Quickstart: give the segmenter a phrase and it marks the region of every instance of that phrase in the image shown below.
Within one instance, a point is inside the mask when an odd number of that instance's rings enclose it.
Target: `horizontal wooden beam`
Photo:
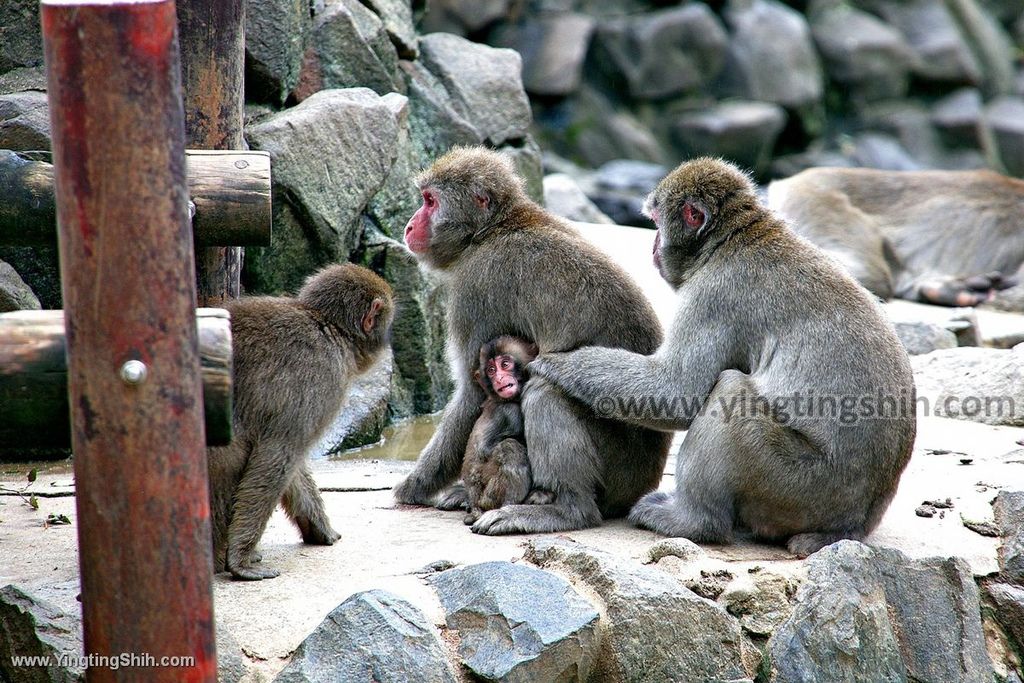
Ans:
[[[259,151],[188,150],[186,156],[189,196],[195,207],[193,222],[194,243],[199,246],[266,246],[270,244],[272,214],[270,160],[268,153]],[[28,246],[57,243],[57,234],[53,184],[53,167],[50,163],[29,160],[10,150],[0,150],[0,246]]]
[[[22,311],[0,314],[0,448],[66,448],[71,446],[67,378],[64,316],[61,310]],[[200,307],[196,312],[203,387],[207,446],[222,446],[230,442],[232,405],[230,318],[226,310]]]

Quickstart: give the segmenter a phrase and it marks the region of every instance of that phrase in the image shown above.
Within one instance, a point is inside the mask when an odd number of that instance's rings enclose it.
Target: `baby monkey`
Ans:
[[[486,394],[481,414],[475,423],[468,442],[463,462],[462,478],[468,497],[469,511],[463,522],[471,525],[486,511],[517,503],[544,504],[554,502],[554,493],[539,489],[531,491],[532,477],[525,444],[523,415],[520,404],[523,388],[528,378],[526,367],[538,354],[537,345],[515,336],[500,336],[481,346],[478,368],[472,374]]]

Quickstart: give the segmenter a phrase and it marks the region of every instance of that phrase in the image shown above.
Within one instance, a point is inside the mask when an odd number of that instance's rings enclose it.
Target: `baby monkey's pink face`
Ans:
[[[511,355],[503,354],[494,357],[487,362],[486,369],[487,376],[495,393],[502,399],[510,400],[516,397],[520,390],[520,381],[516,369],[516,361]]]

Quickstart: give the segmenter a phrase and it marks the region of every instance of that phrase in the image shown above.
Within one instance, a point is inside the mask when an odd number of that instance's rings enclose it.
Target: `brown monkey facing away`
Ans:
[[[478,368],[472,374],[486,394],[480,417],[476,420],[467,445],[462,468],[462,480],[466,490],[469,511],[464,520],[466,524],[472,524],[486,511],[517,503],[543,504],[553,502],[553,494],[539,489],[531,492],[532,479],[525,441],[523,417],[520,402],[528,376],[525,366],[537,356],[537,346],[523,339],[503,335],[481,346]]]
[[[331,526],[305,455],[340,409],[352,378],[368,369],[387,345],[393,313],[392,288],[366,268],[347,263],[329,266],[309,278],[296,297],[247,297],[228,303],[233,340],[233,442],[227,447],[208,449],[209,476],[215,571],[229,570],[236,579],[255,580],[276,577],[279,571],[255,565],[261,560],[255,548],[278,502],[298,527],[306,544],[332,545],[340,536]]]
[[[632,522],[663,534],[704,542],[730,542],[735,528],[744,528],[765,539],[787,542],[791,552],[803,556],[841,538],[861,539],[876,526],[892,498],[911,452],[916,428],[914,384],[907,355],[870,295],[815,247],[793,233],[783,221],[759,205],[750,178],[726,162],[705,158],[681,165],[659,184],[644,207],[658,228],[653,263],[679,295],[678,311],[666,342],[652,358],[619,349],[586,348],[571,353],[543,354],[530,367],[533,378],[545,377],[581,401],[634,424],[663,429],[689,429],[678,456],[675,493],[654,492],[640,500],[629,515]]]
[[[1022,293],[999,292],[1018,285],[1024,261],[1024,230],[1020,221],[1024,211],[1024,181],[985,170],[953,171],[885,171],[855,168],[811,168],[792,177],[772,182],[768,189],[768,205],[791,223],[794,230],[834,257],[865,287],[881,298],[896,297],[941,305],[970,306],[995,298],[994,305],[1016,301],[1016,306],[999,306],[1021,309]]]
[[[613,261],[584,240],[572,227],[529,200],[508,158],[482,148],[456,148],[416,179],[424,201],[406,226],[405,242],[422,264],[445,275],[448,285],[448,348],[457,388],[431,441],[422,452],[413,473],[394,490],[400,503],[433,504],[452,509],[466,506],[465,489],[448,489],[440,501],[438,494],[458,477],[469,437],[485,395],[471,375],[483,343],[500,335],[511,334],[534,340],[541,353],[591,346],[619,347],[641,355],[656,351],[662,333],[653,309],[641,290]],[[644,427],[603,420],[545,380],[533,378],[521,404],[533,484],[556,495],[553,503],[509,505],[485,512],[473,525],[473,532],[491,534],[568,530],[598,525],[603,517],[624,515],[639,497],[659,485],[671,436]]]

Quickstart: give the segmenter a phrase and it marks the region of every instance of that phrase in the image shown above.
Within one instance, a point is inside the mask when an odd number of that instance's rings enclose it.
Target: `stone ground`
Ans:
[[[373,459],[382,449],[360,451],[360,459],[316,460],[315,469],[333,523],[343,538],[333,547],[305,547],[280,510],[273,517],[261,544],[265,563],[282,570],[281,578],[255,583],[232,582],[223,574],[214,579],[217,620],[233,635],[249,660],[248,682],[268,680],[284,666],[290,653],[334,607],[355,592],[382,587],[413,602],[438,624],[445,622],[438,600],[423,579],[424,567],[439,560],[461,565],[490,560],[520,559],[527,536],[491,537],[473,535],[463,523],[461,513],[395,506],[389,490],[413,467],[410,461]],[[1024,428],[997,427],[933,417],[921,417],[914,454],[895,499],[879,528],[865,541],[872,545],[894,547],[915,558],[935,555],[964,557],[978,576],[996,572],[996,540],[967,529],[962,520],[983,521],[992,519],[991,501],[999,487],[1024,489]],[[68,463],[44,466],[30,491],[59,497],[39,497],[39,510],[33,510],[15,495],[0,495],[0,587],[12,582],[66,610],[77,611],[78,576],[73,481]],[[641,230],[586,226],[594,241],[610,250],[644,284],[661,316],[670,318],[672,294],[649,265],[652,232]],[[618,520],[598,528],[563,534],[584,543],[638,561],[659,537]],[[780,563],[780,570],[799,571],[799,564],[782,549],[742,541],[730,547],[705,546],[711,557],[744,564]],[[411,430],[400,430],[384,450],[415,452],[431,430],[421,421]],[[0,486],[20,487],[28,467],[0,465]],[[914,513],[923,501],[948,499],[953,506],[928,519]],[[49,514],[68,515],[72,525],[43,526]],[[661,488],[673,489],[674,459],[670,459]],[[985,334],[987,317],[979,314],[979,324]],[[999,317],[1002,335],[1009,322]]]

